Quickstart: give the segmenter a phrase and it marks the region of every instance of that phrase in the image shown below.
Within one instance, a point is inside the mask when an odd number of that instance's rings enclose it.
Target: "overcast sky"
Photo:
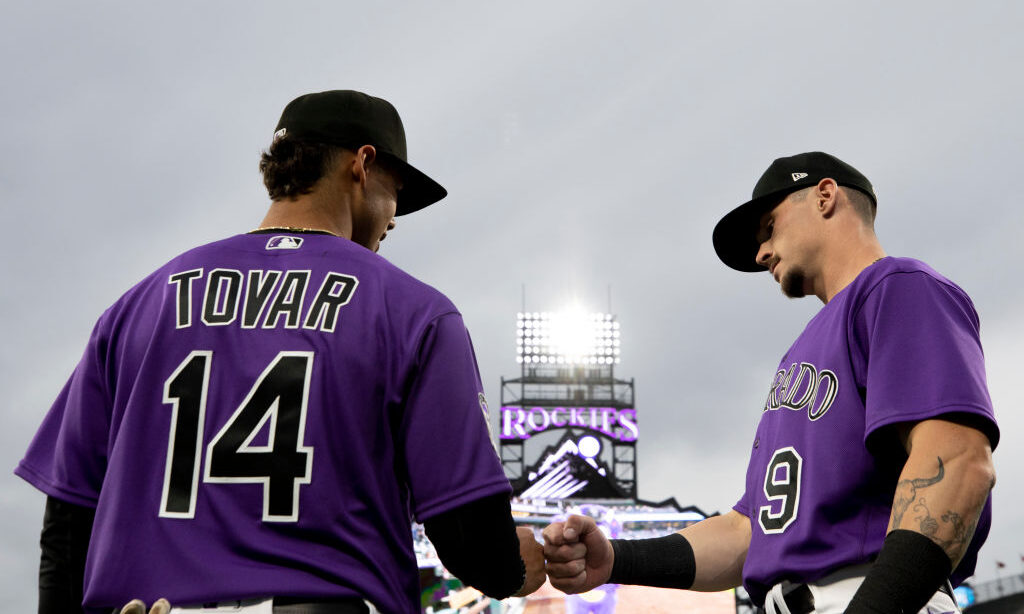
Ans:
[[[747,199],[757,178],[774,158],[819,148],[845,159],[871,178],[879,197],[878,233],[889,254],[923,259],[968,290],[980,312],[990,387],[1001,429],[993,532],[981,555],[976,580],[994,579],[997,559],[1019,573],[1024,547],[1021,351],[1024,347],[1020,173],[1024,163],[1023,6],[1014,2],[624,2],[408,3],[185,1],[165,3],[4,1],[0,6],[0,134],[0,195],[7,224],[2,244],[0,384],[7,395],[0,438],[0,588],[6,612],[34,609],[43,496],[10,473],[77,360],[97,316],[121,293],[157,266],[189,247],[256,227],[268,203],[256,167],[284,104],[302,92],[355,88],[393,101],[405,119],[411,161],[446,186],[451,195],[439,205],[400,219],[381,254],[454,299],[471,330],[492,409],[498,406],[500,377],[515,377],[515,321],[525,283],[528,310],[556,310],[574,302],[591,311],[612,308],[622,326],[622,361],[616,375],[637,380],[639,495],[654,501],[672,496],[710,512],[728,510],[741,493],[749,443],[778,360],[820,305],[817,299],[786,300],[768,275],[740,274],[719,263],[711,245],[711,229],[722,214]]]

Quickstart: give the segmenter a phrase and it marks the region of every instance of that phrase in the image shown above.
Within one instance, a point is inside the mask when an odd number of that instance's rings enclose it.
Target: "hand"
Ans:
[[[614,559],[614,555],[611,543],[592,518],[584,516],[572,515],[566,521],[553,523],[544,529],[542,534],[545,542],[543,551],[547,561],[547,573],[554,587],[568,594],[582,593],[606,583],[610,577]]]
[[[520,543],[520,554],[525,565],[526,573],[524,585],[514,596],[519,597],[524,597],[534,592],[542,586],[546,580],[544,554],[544,548],[537,542],[531,529],[527,527],[518,526],[516,530]]]
[[[134,599],[121,609],[120,614],[146,614],[146,606],[144,602],[138,599]],[[170,606],[169,602],[163,598],[159,598],[153,605],[148,614],[169,614]]]

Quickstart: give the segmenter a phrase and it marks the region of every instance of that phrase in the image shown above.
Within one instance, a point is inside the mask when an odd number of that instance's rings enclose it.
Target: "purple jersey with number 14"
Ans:
[[[79,365],[52,407],[16,472],[48,495],[97,509],[85,575],[85,603],[95,607],[117,606],[136,596],[151,602],[160,596],[181,605],[269,596],[367,598],[383,612],[418,612],[419,586],[410,528],[411,517],[421,521],[473,500],[511,490],[488,435],[480,377],[463,319],[447,298],[355,243],[326,234],[243,234],[186,252],[136,285],[100,318]]]
[[[971,414],[996,447],[998,433],[987,389],[978,318],[970,299],[961,289],[918,260],[886,257],[869,267],[820,310],[785,355],[777,370],[756,432],[746,478],[746,492],[734,509],[751,519],[752,537],[744,568],[744,583],[755,603],[762,603],[767,590],[782,580],[813,582],[841,567],[869,562],[880,551],[887,529],[903,452],[893,433],[882,428],[900,422],[914,422],[951,413]],[[973,541],[952,578],[955,583],[973,573],[977,553],[989,530],[990,506],[986,504]],[[934,517],[946,510],[930,510]]]

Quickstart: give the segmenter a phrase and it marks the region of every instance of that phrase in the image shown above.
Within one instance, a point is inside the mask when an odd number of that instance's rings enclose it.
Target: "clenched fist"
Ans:
[[[554,587],[568,594],[582,593],[606,583],[611,575],[614,558],[612,546],[606,535],[599,529],[593,519],[585,516],[571,515],[566,521],[553,523],[544,529],[542,534],[545,542],[543,550],[547,563],[547,573]]]

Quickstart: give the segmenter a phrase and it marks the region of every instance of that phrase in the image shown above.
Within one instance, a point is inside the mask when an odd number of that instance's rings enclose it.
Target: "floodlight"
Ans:
[[[517,354],[524,359],[520,363],[533,364],[579,364],[586,365],[618,363],[618,352],[613,350],[619,346],[619,325],[612,314],[596,312],[588,313],[577,309],[558,312],[532,312],[517,314]]]

